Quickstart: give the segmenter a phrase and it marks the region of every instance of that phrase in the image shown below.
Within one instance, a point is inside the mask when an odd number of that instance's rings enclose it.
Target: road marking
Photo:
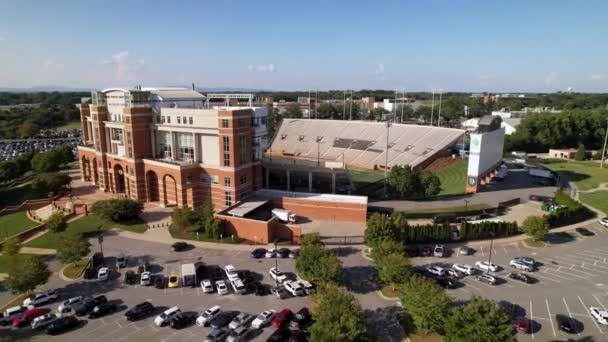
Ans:
[[[572,325],[577,326],[577,327],[578,328],[578,325],[576,325],[574,319],[573,319],[571,311],[570,311],[566,301],[565,298],[562,298],[565,306],[569,315]],[[580,332],[578,331],[579,329],[577,329],[577,333],[578,336],[580,336]]]
[[[515,243],[514,245],[519,252],[521,249],[522,248],[520,248],[518,243]]]
[[[555,272],[557,272],[565,274],[568,274],[575,277],[583,279],[588,279],[585,277],[583,277],[572,274],[566,273],[568,272],[564,272],[554,269],[546,268],[541,271],[542,273],[546,273],[556,277],[572,281],[572,280],[576,280],[576,279],[564,276]],[[548,272],[551,271],[555,271],[551,273]]]
[[[482,254],[482,256],[486,257],[485,256],[484,251],[483,249],[483,246],[480,246],[480,250]]]
[[[604,334],[603,333],[602,329],[601,329],[593,316],[592,317],[588,308],[584,302],[582,300],[580,296],[577,296],[583,307],[587,312],[589,317],[590,317],[594,324],[600,332],[600,333]]]
[[[504,250],[505,254],[508,254],[508,252],[505,246],[502,246],[503,250]]]
[[[545,299],[547,311],[548,312],[551,325],[554,337],[556,337],[556,332],[552,318],[552,314],[551,314],[549,306],[548,299]]]
[[[558,280],[556,280],[546,276],[540,274],[540,272],[537,272],[533,275],[536,277],[538,277],[546,279],[550,281],[557,282],[555,283],[560,283],[560,281]]]
[[[533,316],[532,305],[532,301],[530,301],[530,319],[528,319],[529,331],[530,329],[531,336],[533,340],[534,338],[533,328],[532,330],[530,322],[533,321]]]
[[[605,310],[606,310],[606,308],[600,300],[594,295],[592,295],[601,307]]]

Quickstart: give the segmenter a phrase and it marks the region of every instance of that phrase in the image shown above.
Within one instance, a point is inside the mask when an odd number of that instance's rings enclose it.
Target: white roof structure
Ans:
[[[269,150],[272,155],[280,154],[294,158],[315,160],[319,159],[342,162],[353,167],[363,167],[372,169],[385,164],[387,139],[386,134],[387,130],[385,122],[331,120],[288,119],[283,120]],[[405,124],[392,124],[389,130],[388,149],[388,166],[403,165],[417,166],[438,152],[445,149],[462,139],[465,130],[448,128]]]
[[[152,94],[158,95],[163,101],[172,100],[204,100],[205,96],[198,92],[188,88],[182,88],[178,87],[170,88],[161,88],[143,87],[141,91],[148,91]]]

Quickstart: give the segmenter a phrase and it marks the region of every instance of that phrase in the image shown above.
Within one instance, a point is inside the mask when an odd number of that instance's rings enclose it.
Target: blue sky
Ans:
[[[557,91],[572,87],[578,91],[608,92],[608,1],[492,1],[434,1],[189,1],[47,1],[0,1],[0,87],[27,87],[45,85],[80,87],[97,87],[143,85],[188,85],[193,82],[200,87],[237,87],[294,90],[364,88],[403,89],[408,92],[441,89],[448,91]]]

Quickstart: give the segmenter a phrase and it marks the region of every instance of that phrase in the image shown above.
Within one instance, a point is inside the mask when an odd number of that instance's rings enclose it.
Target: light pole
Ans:
[[[432,91],[432,98],[431,115],[430,126],[434,125],[433,124],[434,112],[434,99],[435,93],[433,89]]]
[[[277,244],[277,240],[276,238],[273,242],[275,251],[275,257],[274,255],[275,261],[275,269],[278,270],[278,259],[276,253],[277,247],[276,242]],[[276,277],[275,278],[275,285],[277,289],[279,286],[278,276]]]
[[[604,161],[605,159],[606,147],[608,140],[608,117],[607,119],[607,126],[606,131],[605,138],[603,146],[602,156],[600,166],[600,168],[603,168]]]
[[[465,216],[468,211],[468,206],[469,200],[465,199],[464,198],[465,206]]]
[[[488,261],[488,267],[486,273],[489,273],[490,269],[491,261],[492,252],[493,248],[493,241],[494,235],[491,231],[490,234],[490,249]]]
[[[388,159],[389,137],[389,130],[391,126],[390,116],[388,113],[386,116],[386,138],[385,159],[384,180],[384,197],[387,198],[387,192],[388,172]]]

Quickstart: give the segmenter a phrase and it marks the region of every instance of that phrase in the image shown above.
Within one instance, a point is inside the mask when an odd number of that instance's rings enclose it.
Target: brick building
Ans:
[[[82,180],[94,183],[99,190],[123,195],[127,198],[149,202],[156,202],[162,206],[201,206],[210,194],[215,210],[230,206],[261,187],[263,179],[261,159],[267,144],[265,120],[267,107],[252,107],[253,95],[234,94],[221,95],[227,99],[224,104],[217,106],[210,103],[208,98],[195,91],[183,88],[139,88],[133,89],[120,89],[116,88],[93,92],[90,101],[81,104],[80,108],[83,133],[83,145],[77,148]],[[239,101],[248,97],[247,104],[241,106]]]

